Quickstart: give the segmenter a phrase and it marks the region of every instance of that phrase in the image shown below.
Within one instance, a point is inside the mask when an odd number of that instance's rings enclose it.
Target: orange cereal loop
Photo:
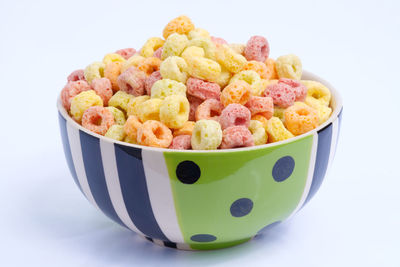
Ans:
[[[143,62],[139,63],[137,68],[142,71],[146,73],[147,76],[151,75],[154,72],[159,70],[160,68],[161,61],[159,58],[155,57],[147,57]]]
[[[251,94],[251,89],[250,85],[246,82],[242,80],[238,80],[226,86],[222,92],[220,97],[221,101],[221,102],[225,107],[229,105],[229,104],[236,103],[243,105],[247,103],[247,102],[250,98]]]
[[[112,88],[114,92],[119,91],[119,87],[117,81],[118,77],[121,73],[122,62],[118,61],[114,61],[116,62],[111,62],[107,64],[104,70],[104,77],[109,79],[112,85]]]
[[[138,144],[147,146],[163,148],[168,148],[173,140],[173,136],[171,130],[161,122],[153,120],[148,120],[142,124],[139,128],[137,132],[137,138]]]
[[[163,31],[163,36],[166,40],[172,33],[184,34],[188,34],[191,30],[193,30],[195,27],[191,20],[186,16],[182,15],[170,21],[165,27]]]
[[[183,127],[179,129],[175,129],[173,132],[173,135],[174,137],[180,135],[191,135],[194,127],[195,123],[194,121],[187,121],[183,126]]]
[[[257,114],[253,116],[252,115],[251,120],[256,120],[262,123],[263,127],[266,129],[268,121],[268,120],[265,116],[258,114]]]
[[[134,140],[136,143],[137,137],[137,131],[139,127],[141,127],[142,124],[135,115],[130,115],[127,120],[124,126],[124,129],[125,133],[130,140]]]
[[[286,128],[294,135],[300,135],[309,131],[317,127],[319,122],[318,112],[314,109],[302,102],[296,102],[296,104],[291,106],[286,109],[284,113],[285,123]]]
[[[271,58],[269,58],[265,61],[265,65],[267,66],[267,75],[265,79],[272,80],[278,79],[278,77],[275,65],[275,60]]]
[[[261,79],[269,79],[268,76],[268,69],[266,65],[262,62],[251,60],[253,61],[248,61],[245,65],[242,70],[252,70],[258,73],[259,74]]]

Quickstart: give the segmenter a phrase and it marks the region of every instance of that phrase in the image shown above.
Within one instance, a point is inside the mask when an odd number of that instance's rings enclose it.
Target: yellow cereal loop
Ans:
[[[103,106],[103,102],[101,97],[96,94],[94,90],[87,90],[89,91],[84,91],[77,95],[72,99],[71,104],[70,112],[72,116],[77,122],[81,122],[82,117],[84,112],[89,108],[93,106]]]
[[[167,38],[163,47],[161,58],[163,60],[171,56],[179,56],[184,50],[188,44],[189,43],[188,39],[186,35],[179,34],[177,33],[173,33]]]
[[[278,117],[283,123],[284,121],[284,116],[285,108],[277,107],[279,106],[274,106],[274,112],[273,116],[276,117]]]
[[[171,56],[162,61],[162,62],[160,66],[160,72],[163,79],[169,79],[184,83],[185,83],[188,78],[188,73],[187,75],[188,67],[186,61],[181,57],[175,56]]]
[[[193,58],[186,59],[186,60],[188,67],[188,74],[193,77],[213,82],[217,81],[221,73],[221,66],[216,62],[210,59],[206,58],[196,57],[191,57]]]
[[[205,53],[205,57],[209,58],[210,59],[215,60],[216,47],[214,43],[212,42],[210,38],[199,37],[191,40],[189,42],[188,46],[194,46],[203,48],[203,49]]]
[[[140,51],[141,56],[146,57],[152,57],[154,53],[157,49],[163,46],[165,41],[162,39],[158,37],[150,37],[143,46]]]
[[[142,103],[150,99],[150,96],[146,95],[141,96],[135,97],[131,99],[130,100],[128,104],[127,111],[127,115],[129,116],[131,115],[138,116],[139,112],[138,108],[140,105]]]
[[[104,72],[105,64],[102,62],[94,62],[86,67],[84,71],[84,74],[86,81],[90,84],[94,78],[100,78],[104,77]]]
[[[294,137],[294,135],[286,129],[284,125],[280,119],[276,117],[272,117],[272,118],[268,120],[266,130],[267,130],[268,138],[269,142],[276,142],[285,140]]]
[[[249,129],[252,134],[255,146],[256,145],[262,145],[267,143],[268,137],[268,136],[265,129],[260,121],[256,120],[251,120],[250,122]]]
[[[114,139],[118,141],[122,141],[125,139],[126,135],[124,130],[124,126],[123,125],[115,124],[108,129],[105,135],[105,137],[108,137]]]
[[[258,114],[257,114],[253,116],[252,115],[251,120],[256,120],[262,123],[262,125],[266,131],[266,129],[268,121],[268,119],[262,115]]]
[[[202,37],[206,38],[210,38],[210,35],[208,31],[204,29],[200,28],[196,28],[196,29],[190,31],[187,35],[189,40],[191,40],[195,38]]]
[[[106,54],[103,59],[103,63],[106,64],[110,63],[111,62],[124,62],[126,61],[125,58],[124,59],[121,55],[114,53],[108,53],[110,54]]]
[[[265,84],[261,79],[257,72],[250,70],[246,70],[238,73],[234,75],[231,79],[229,83],[231,83],[235,82],[239,80],[242,80],[249,84],[251,88],[251,91],[252,95],[259,96],[263,92],[265,88]]]
[[[318,100],[313,97],[309,96],[307,96],[305,100],[305,103],[309,106],[317,110],[319,119],[319,125],[320,125],[326,121],[327,120],[328,120],[332,112],[332,110],[330,107],[323,104]]]
[[[163,101],[162,99],[156,98],[152,98],[138,105],[139,120],[140,119],[142,123],[148,120],[155,120],[159,121],[160,119],[159,112],[160,114],[160,108]]]
[[[186,85],[180,82],[174,81],[176,80],[166,79],[161,79],[154,83],[151,89],[151,98],[158,98],[163,99],[171,95],[181,95],[186,96]]]
[[[199,47],[193,46],[189,46],[182,52],[181,57],[185,59],[186,61],[193,57],[204,57],[205,55],[204,49],[203,49]]]
[[[141,56],[137,54],[134,55],[124,62],[121,68],[121,73],[122,73],[128,69],[128,68],[133,67],[138,67],[140,65],[144,64],[146,58]]]
[[[305,85],[307,88],[307,96],[312,97],[317,100],[321,102],[322,105],[329,106],[329,105],[331,98],[331,93],[329,89],[327,87],[320,83],[316,81],[306,80],[302,80],[301,83]]]
[[[119,125],[124,125],[126,121],[125,114],[119,109],[115,107],[111,106],[107,107],[106,107],[112,114],[114,118],[115,123]]]
[[[112,106],[113,107],[118,108],[126,113],[127,111],[129,101],[133,98],[134,98],[134,96],[125,92],[121,91],[116,92],[111,98],[108,103],[108,106]]]
[[[188,120],[189,116],[190,106],[189,102],[185,96],[179,95],[172,95],[165,98],[162,103],[160,109],[160,121],[170,128],[174,129],[178,129],[184,126],[184,125]]]
[[[226,45],[221,45],[217,47],[216,54],[216,59],[218,63],[219,63],[231,72],[236,73],[237,73],[241,70],[242,70],[247,61],[245,57],[240,54],[237,53],[228,46]]]
[[[232,77],[232,75],[228,70],[221,66],[221,72],[219,76],[215,82],[222,88],[223,88],[230,83],[229,82]]]
[[[293,54],[291,54],[287,55],[281,56],[277,58],[275,64],[277,73],[279,78],[287,78],[296,80],[300,80],[302,75],[302,64],[300,58]]]
[[[219,123],[213,120],[200,120],[196,122],[192,132],[191,141],[192,148],[196,150],[210,150],[217,149],[220,145],[222,141],[222,131],[221,127]]]
[[[245,54],[244,53],[244,51],[246,46],[245,44],[241,44],[233,43],[228,45],[233,51],[241,55]]]
[[[166,40],[171,33],[186,34],[193,30],[195,27],[191,20],[186,16],[182,15],[170,21],[165,27],[163,31],[163,36]]]

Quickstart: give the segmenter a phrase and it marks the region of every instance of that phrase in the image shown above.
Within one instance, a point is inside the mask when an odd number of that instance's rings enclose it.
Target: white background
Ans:
[[[0,1],[0,185],[0,266],[131,266],[136,265],[197,266],[400,266],[400,163],[399,159],[400,89],[400,8],[399,1],[281,1],[171,1],[34,1]],[[275,228],[265,236],[234,248],[207,252],[188,252],[158,247],[121,228],[90,206],[76,187],[67,168],[60,139],[55,101],[70,72],[102,58],[105,53],[126,47],[140,48],[148,37],[159,36],[166,22],[181,14],[188,14],[197,26],[207,29],[214,35],[222,37],[231,42],[246,42],[251,35],[262,35],[267,37],[270,43],[272,57],[293,52],[300,56],[304,67],[331,82],[342,94],[344,101],[343,123],[335,161],[318,194],[297,216]]]

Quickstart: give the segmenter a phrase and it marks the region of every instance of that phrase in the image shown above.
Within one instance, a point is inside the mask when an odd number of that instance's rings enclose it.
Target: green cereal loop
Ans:
[[[118,92],[114,94],[111,98],[108,103],[108,106],[110,106],[121,109],[122,110],[126,113],[127,111],[129,101],[133,98],[134,98],[134,96],[122,91],[118,91]]]
[[[100,78],[104,77],[104,72],[105,64],[102,62],[93,62],[93,63],[87,66],[84,71],[84,75],[86,80],[89,84],[93,81],[92,80],[96,78]]]
[[[261,145],[266,144],[266,143],[268,139],[267,135],[262,123],[259,121],[255,120],[251,120],[250,122],[249,129],[252,134],[255,146],[256,145]]]
[[[113,124],[108,130],[105,135],[105,137],[107,137],[120,141],[124,140],[126,136],[123,125]]]
[[[186,83],[188,76],[187,72],[188,68],[186,61],[182,58],[177,56],[171,56],[162,61],[162,62],[160,66],[160,73],[162,77],[161,78],[174,80],[179,82]]]
[[[181,95],[186,96],[186,85],[180,82],[175,81],[170,79],[161,79],[154,83],[151,90],[151,98],[158,98],[163,99],[171,95]]]
[[[198,37],[191,40],[189,42],[188,46],[194,46],[203,48],[205,53],[205,57],[209,58],[210,59],[215,60],[216,47],[214,43],[210,40],[212,39],[202,37]]]
[[[119,109],[115,107],[111,106],[107,107],[106,107],[112,114],[114,118],[116,124],[120,125],[124,125],[126,121],[125,114]]]
[[[287,55],[281,56],[277,58],[275,64],[277,73],[279,78],[287,78],[296,80],[300,80],[302,75],[302,64],[300,58],[293,54],[291,54]]]
[[[179,33],[174,33],[169,36],[165,42],[163,47],[161,59],[164,60],[169,57],[172,56],[179,56],[184,50],[188,44],[188,39],[186,35],[178,34]]]

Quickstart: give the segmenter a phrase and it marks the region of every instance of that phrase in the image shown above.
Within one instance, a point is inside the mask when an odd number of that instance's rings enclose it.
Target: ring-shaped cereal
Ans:
[[[275,60],[271,59],[273,58],[269,58],[265,61],[265,65],[267,66],[267,75],[265,79],[270,80],[277,80],[279,78],[277,73],[276,71]]]
[[[134,55],[124,62],[122,64],[121,69],[121,73],[125,72],[128,68],[133,67],[137,67],[144,62],[146,58],[141,56],[137,54]]]
[[[271,143],[285,140],[294,137],[294,136],[291,132],[286,129],[283,123],[280,119],[276,117],[272,117],[272,118],[268,120],[267,124],[266,129],[268,136],[268,141]]]
[[[125,139],[126,135],[124,131],[124,126],[122,125],[114,124],[108,129],[104,136],[118,141],[122,141]]]
[[[276,59],[275,65],[276,71],[278,75],[279,78],[287,78],[296,80],[300,80],[302,75],[302,64],[300,58],[293,54],[291,54],[287,55],[281,56]]]
[[[103,59],[103,62],[105,65],[111,62],[125,62],[126,60],[123,56],[117,53],[108,53],[110,54],[106,54]]]
[[[249,60],[254,60],[258,61],[263,62],[267,59],[269,55],[269,51],[270,51],[268,42],[265,37],[261,36],[252,36],[248,41],[245,48],[244,53],[246,59]]]
[[[172,95],[165,98],[162,103],[160,107],[160,114],[159,112],[160,121],[168,127],[173,129],[177,129],[182,128],[189,118],[189,114],[190,108],[189,102],[185,96],[179,95]]]
[[[285,125],[288,130],[293,134],[297,136],[316,128],[318,126],[319,122],[318,112],[313,108],[309,106],[302,102],[296,102],[296,104],[287,108],[284,113],[285,121]]]
[[[221,114],[219,118],[219,122],[221,125],[222,129],[225,129],[231,126],[243,126],[247,128],[249,127],[249,125],[251,118],[251,114],[249,110],[244,106],[239,104],[230,104],[222,110]]]
[[[263,79],[268,79],[268,69],[266,65],[262,62],[251,60],[253,61],[248,61],[244,66],[242,70],[250,70],[254,71],[259,74],[260,78]]]
[[[231,78],[230,83],[232,83],[239,80],[242,80],[249,84],[251,88],[251,91],[252,95],[257,96],[261,95],[265,88],[265,85],[261,79],[258,73],[252,70],[245,70],[236,74]]]
[[[114,92],[118,91],[119,90],[118,81],[117,83],[118,78],[121,73],[122,63],[123,62],[111,62],[107,64],[106,65],[104,71],[104,77],[109,79],[112,85],[112,88]]]
[[[175,18],[168,23],[163,30],[163,36],[166,40],[172,33],[184,34],[187,34],[195,28],[195,27],[191,20],[186,16],[183,15],[176,18]]]
[[[271,97],[267,97],[251,96],[249,100],[246,104],[245,106],[250,110],[252,116],[258,114],[262,115],[268,119],[272,117],[274,113],[274,106],[273,101]]]
[[[120,49],[115,52],[116,53],[120,55],[125,59],[127,60],[131,57],[136,53],[136,50],[133,48],[123,48],[125,49]]]
[[[223,130],[223,136],[220,148],[223,149],[235,148],[242,147],[247,147],[254,146],[254,142],[252,134],[249,130],[248,128],[241,126],[231,126]]]
[[[188,76],[187,72],[188,68],[186,61],[181,57],[175,56],[170,56],[163,61],[162,62],[160,67],[160,71],[162,78],[174,80],[179,82],[186,83]]]
[[[221,45],[225,44],[228,45],[228,42],[224,39],[219,37],[211,36],[210,38],[212,42],[216,45],[219,45],[217,44]]]
[[[189,120],[191,121],[195,121],[195,113],[198,107],[203,101],[203,100],[193,96],[189,95],[187,95],[187,97],[189,101],[190,105]]]
[[[213,120],[200,120],[195,123],[192,134],[191,139],[191,145],[193,149],[200,150],[212,150],[216,149],[220,146],[222,139],[222,132],[221,125],[217,122]]]
[[[205,80],[213,82],[217,81],[221,73],[221,66],[216,62],[210,59],[202,57],[191,57],[185,59],[187,63],[188,67],[188,74],[193,77],[196,78]]]
[[[226,86],[223,90],[220,98],[221,102],[225,107],[229,105],[230,104],[237,103],[243,105],[245,105],[250,98],[251,94],[251,88],[249,84],[244,81],[240,80],[233,82]]]
[[[142,62],[138,64],[137,69],[144,72],[147,76],[151,75],[154,72],[159,70],[160,68],[161,61],[159,58],[155,57],[148,57]]]
[[[196,121],[204,119],[209,120],[214,120],[218,121],[222,111],[224,107],[220,102],[221,101],[212,98],[206,100],[198,106],[196,110],[195,117]]]
[[[112,114],[114,118],[115,123],[119,125],[124,125],[126,121],[125,114],[119,109],[112,106],[109,106],[105,108],[110,111]]]
[[[153,58],[154,57],[161,59],[163,51],[163,47],[158,48],[153,54]]]
[[[244,55],[244,50],[246,46],[245,44],[232,43],[227,45],[235,52],[241,55]]]
[[[237,73],[242,70],[247,61],[245,57],[240,54],[237,53],[227,45],[218,45],[216,51],[216,59],[218,63],[219,63],[232,73]]]
[[[185,84],[169,79],[163,79],[156,81],[153,85],[151,89],[151,98],[158,98],[163,99],[168,96],[173,95],[181,95],[186,96],[186,88]]]
[[[102,98],[103,102],[103,103],[106,107],[108,104],[109,99],[113,96],[113,92],[111,83],[109,79],[105,78],[97,78],[93,80],[91,84],[91,87],[96,93],[98,95]]]
[[[296,97],[294,90],[292,87],[286,84],[282,83],[275,83],[277,84],[272,84],[268,86],[265,90],[263,94],[264,96],[268,96],[272,98],[275,105],[284,108],[286,108],[293,105],[295,101]]]
[[[124,72],[118,77],[117,82],[120,89],[120,91],[126,92],[132,95],[137,96],[143,95],[145,92],[145,81],[147,77],[145,73],[141,71],[134,67],[131,67]]]
[[[287,108],[278,107],[280,106],[275,106],[274,108],[274,112],[273,116],[276,117],[278,117],[283,123],[284,121],[284,113],[286,109]]]
[[[221,87],[219,88],[223,88],[228,85],[231,78],[232,78],[232,74],[226,69],[222,66],[221,67],[221,72],[219,76],[215,82],[216,83]]]
[[[158,37],[150,37],[143,46],[140,51],[140,55],[144,57],[152,57],[155,51],[159,48],[163,46],[165,41],[162,39]]]
[[[153,98],[138,104],[137,110],[138,110],[139,119],[143,122],[150,120],[155,120],[159,121],[160,119],[160,108],[163,100],[158,98]]]
[[[197,37],[199,38],[195,38],[189,41],[188,46],[194,46],[203,48],[205,55],[205,57],[210,59],[215,60],[216,46],[211,40],[212,39],[201,37]]]
[[[137,143],[137,134],[138,128],[140,128],[142,124],[136,116],[132,115],[130,115],[126,121],[126,122],[124,125],[124,131],[127,136],[131,140],[135,143]]]
[[[108,103],[108,106],[111,106],[119,109],[125,112],[126,113],[128,108],[128,104],[130,100],[134,98],[134,96],[125,92],[121,91],[118,91],[112,96]]]
[[[305,85],[307,89],[307,96],[312,97],[317,100],[321,102],[324,105],[328,107],[331,99],[331,93],[329,89],[321,83],[316,81],[304,80],[300,82]]]
[[[321,103],[321,102],[314,98],[310,96],[307,96],[305,102],[308,105],[313,108],[317,110],[319,119],[319,125],[320,125],[326,121],[327,120],[328,120],[332,112],[332,108]]]
[[[306,98],[307,94],[307,87],[298,81],[296,80],[286,78],[282,78],[278,80],[278,83],[283,83],[288,85],[292,87],[296,97],[296,99],[294,100],[304,102]]]
[[[114,123],[114,118],[111,112],[105,108],[100,106],[93,106],[89,108],[83,113],[82,120],[82,126],[87,129],[103,136]]]
[[[72,99],[81,92],[91,90],[91,88],[87,82],[83,80],[80,80],[76,81],[72,81],[67,83],[64,87],[61,92],[61,100],[64,107],[68,112],[70,109]]]
[[[100,78],[104,77],[104,72],[105,64],[102,62],[94,62],[86,67],[84,70],[84,74],[86,81],[90,84],[94,78]]]
[[[173,136],[184,135],[192,135],[193,130],[195,123],[194,121],[186,121],[182,127],[178,129],[174,129],[173,132]]]
[[[257,120],[251,120],[250,122],[249,129],[252,134],[254,142],[254,145],[261,145],[266,144],[268,140],[268,136],[262,122],[261,122]]]
[[[150,96],[151,94],[151,89],[155,82],[162,79],[162,77],[160,71],[156,71],[151,74],[151,75],[146,78],[145,85],[146,94]]]
[[[89,91],[84,91],[72,98],[70,112],[72,116],[77,122],[81,122],[84,112],[89,108],[93,106],[99,106],[103,107],[103,102],[100,96],[99,96],[92,90],[87,90]]]
[[[161,56],[161,59],[164,60],[169,57],[172,56],[180,56],[181,54],[188,45],[189,41],[186,35],[175,33],[173,33],[166,39]]]
[[[158,121],[154,120],[148,120],[141,125],[138,129],[137,134],[137,140],[140,145],[163,148],[168,148],[170,145],[173,139],[172,133],[170,129],[162,123]]]
[[[74,71],[67,77],[67,81],[70,82],[74,81],[85,80],[84,71],[83,69],[79,69]]]
[[[189,40],[200,37],[206,38],[210,38],[210,35],[208,31],[204,29],[200,28],[196,28],[192,30],[187,34]]]
[[[190,46],[186,48],[184,48],[186,49],[182,52],[181,57],[185,59],[187,61],[194,57],[199,57],[201,58],[205,56],[205,53],[203,48],[194,46]]]
[[[215,99],[220,99],[221,92],[221,88],[220,87],[217,83],[209,82],[204,81],[196,78],[189,78],[186,83],[187,89],[187,94],[198,98],[204,100],[212,98]]]
[[[129,100],[127,107],[127,114],[128,116],[132,115],[139,116],[139,109],[140,104],[150,99],[150,96],[146,95],[141,96],[135,97]]]
[[[170,149],[174,149],[187,150],[191,149],[191,135],[180,135],[174,137],[170,146],[169,147]]]
[[[251,120],[255,120],[260,122],[266,131],[268,120],[267,118],[259,114],[258,114],[253,116],[252,115]]]

